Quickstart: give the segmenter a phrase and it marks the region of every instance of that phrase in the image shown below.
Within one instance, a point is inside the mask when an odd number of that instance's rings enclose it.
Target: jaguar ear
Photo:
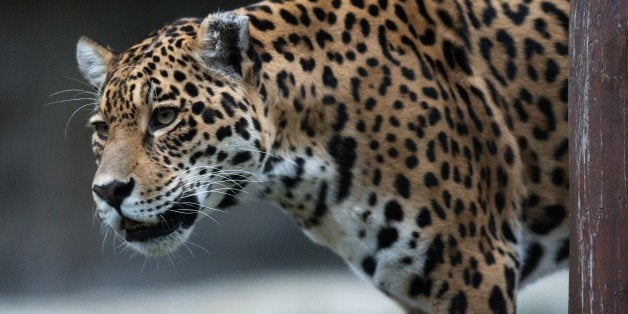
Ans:
[[[110,50],[98,44],[92,40],[86,37],[81,37],[77,43],[76,54],[79,70],[91,85],[97,88],[102,88],[105,80],[108,66],[111,61],[115,56]]]
[[[197,35],[200,45],[200,52],[203,59],[210,68],[217,69],[230,76],[235,76],[240,77],[246,81],[252,79],[255,75],[261,62],[251,43],[248,27],[249,20],[246,16],[230,12],[224,12],[209,15],[202,21]]]

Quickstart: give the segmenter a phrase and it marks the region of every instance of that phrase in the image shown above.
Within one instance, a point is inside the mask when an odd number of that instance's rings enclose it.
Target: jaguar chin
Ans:
[[[101,217],[107,225],[124,238],[126,245],[130,247],[136,251],[148,256],[155,256],[168,254],[176,249],[181,245],[186,242],[192,232],[193,226],[199,216],[200,205],[196,197],[192,196],[178,198],[172,202],[171,206],[159,213],[151,213],[150,215],[141,217],[135,216],[131,218],[122,211],[119,207],[107,215],[99,211]],[[153,212],[152,208],[139,210],[142,212]]]

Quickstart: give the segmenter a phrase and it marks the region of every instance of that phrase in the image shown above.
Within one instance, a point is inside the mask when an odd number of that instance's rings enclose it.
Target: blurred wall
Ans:
[[[192,241],[205,249],[190,246],[190,252],[183,247],[170,258],[147,260],[128,251],[121,252],[120,241],[113,242],[111,231],[104,241],[91,201],[90,183],[95,167],[89,145],[89,131],[85,126],[88,110],[79,110],[69,122],[72,112],[91,101],[66,101],[79,92],[50,95],[67,89],[89,89],[82,81],[75,64],[74,53],[76,41],[83,34],[118,51],[122,51],[165,23],[184,16],[202,16],[217,10],[226,10],[243,5],[245,1],[205,1],[0,1],[0,157],[0,295],[47,294],[76,291],[96,287],[138,287],[154,285],[164,282],[188,282],[273,269],[335,267],[343,267],[341,261],[327,250],[313,244],[277,209],[264,204],[234,209],[216,216],[219,225],[207,219],[198,225]]]

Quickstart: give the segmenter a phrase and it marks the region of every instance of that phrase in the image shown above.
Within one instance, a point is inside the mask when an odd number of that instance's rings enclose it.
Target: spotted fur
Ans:
[[[204,19],[182,19],[167,25],[119,55],[85,38],[79,42],[77,54],[81,71],[102,94],[94,118],[93,148],[99,165],[93,184],[98,213],[112,228],[125,233],[131,246],[148,254],[164,253],[184,242],[199,214],[232,206],[249,193],[277,204],[315,241],[338,253],[354,270],[409,311],[503,313],[515,311],[516,288],[566,265],[568,251],[567,218],[567,55],[568,1],[510,0],[373,0],[291,1],[271,0],[230,12],[211,14]]]

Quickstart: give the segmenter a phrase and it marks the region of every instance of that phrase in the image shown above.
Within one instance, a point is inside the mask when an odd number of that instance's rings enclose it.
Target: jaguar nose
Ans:
[[[130,195],[134,187],[135,182],[132,177],[128,182],[114,181],[110,183],[103,185],[93,185],[92,190],[96,195],[105,201],[111,206],[119,210],[121,205],[125,198]]]

